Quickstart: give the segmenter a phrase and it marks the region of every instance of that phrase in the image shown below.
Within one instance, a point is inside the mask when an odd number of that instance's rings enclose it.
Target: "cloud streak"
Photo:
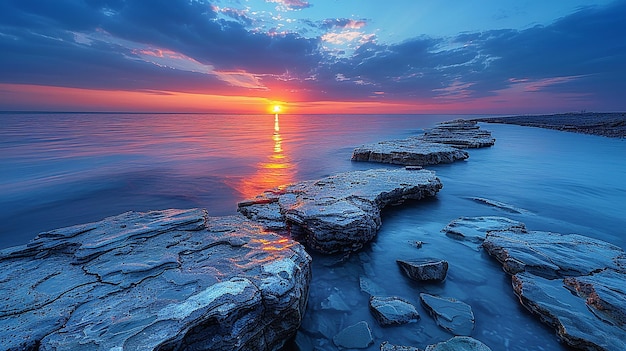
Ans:
[[[61,0],[53,2],[23,0],[0,2],[0,83],[135,91],[158,90],[187,93],[277,97],[305,102],[324,101],[368,101],[372,99],[402,105],[414,101],[438,105],[490,103],[492,107],[498,96],[504,99],[530,94],[563,99],[563,107],[591,109],[624,109],[623,94],[626,89],[626,24],[626,1],[616,1],[607,6],[583,8],[548,25],[519,30],[503,29],[461,34],[453,38],[417,37],[398,43],[380,43],[374,34],[361,31],[372,26],[371,21],[342,18],[327,19],[316,23],[320,33],[313,35],[307,32],[266,30],[254,29],[254,12],[220,7],[207,1],[165,0],[146,1],[116,0]],[[270,1],[286,9],[306,11],[312,4],[299,0]],[[328,50],[324,44],[336,45],[345,49]]]

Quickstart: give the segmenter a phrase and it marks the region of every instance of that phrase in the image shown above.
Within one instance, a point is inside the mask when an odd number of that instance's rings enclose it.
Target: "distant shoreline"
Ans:
[[[517,125],[543,128],[571,132],[596,135],[614,138],[626,138],[626,112],[612,113],[573,113],[542,115],[525,115],[505,117],[488,117],[471,119],[475,121],[489,123],[512,124]]]

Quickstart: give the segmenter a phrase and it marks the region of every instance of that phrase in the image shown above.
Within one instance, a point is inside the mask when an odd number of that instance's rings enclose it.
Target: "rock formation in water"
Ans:
[[[567,344],[575,348],[585,350],[604,350],[609,351],[626,350],[626,285],[626,253],[620,248],[603,241],[576,234],[564,235],[556,233],[533,231],[489,231],[486,236],[483,246],[487,252],[501,262],[505,271],[512,275],[513,287],[521,302],[527,309],[539,316],[541,320],[555,328],[559,337]]]
[[[398,264],[408,277],[417,281],[443,281],[446,277],[448,269],[448,262],[444,260],[431,258],[419,258],[421,259],[401,260],[397,260]]]
[[[398,204],[408,200],[434,196],[443,186],[433,171],[422,170],[388,169],[373,169],[375,170],[347,172],[312,181],[307,181],[289,185],[267,192],[256,197],[239,203],[239,211],[252,220],[263,224],[266,228],[288,233],[295,238],[303,239],[309,247],[324,253],[357,250],[374,238],[381,224],[380,212],[385,207],[392,204]]]
[[[474,328],[474,315],[470,305],[452,298],[436,296],[424,293],[420,293],[420,299],[423,305],[429,312],[439,326],[457,336],[470,336]]]
[[[462,336],[457,336],[447,341],[427,346],[425,351],[492,351],[489,347],[477,340],[470,337]]]
[[[232,350],[277,350],[297,331],[306,304],[310,277],[310,258],[301,245],[289,239],[270,232],[240,216],[209,218],[203,209],[155,211],[144,213],[130,212],[101,221],[42,233],[29,244],[0,251],[0,345],[9,350],[79,350],[83,349],[118,350],[166,350],[189,349]]]
[[[441,123],[436,127],[426,131],[423,135],[399,140],[384,141],[360,146],[353,151],[352,160],[405,165],[414,165],[423,166],[444,163],[450,163],[468,158],[470,154],[460,149],[486,147],[494,145],[495,140],[489,131],[480,130],[474,121],[456,120],[448,122]]]
[[[369,301],[370,311],[374,317],[381,326],[399,325],[417,321],[420,317],[420,316],[415,307],[407,301],[398,297],[390,297],[372,296]]]
[[[368,347],[374,343],[371,330],[366,321],[362,321],[345,328],[333,337],[333,341],[337,347],[348,349],[362,349]]]

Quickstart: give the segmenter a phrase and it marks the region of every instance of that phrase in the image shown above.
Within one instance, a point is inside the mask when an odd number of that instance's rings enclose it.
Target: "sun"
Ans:
[[[272,111],[275,113],[279,113],[282,109],[281,105],[276,104],[272,106]]]

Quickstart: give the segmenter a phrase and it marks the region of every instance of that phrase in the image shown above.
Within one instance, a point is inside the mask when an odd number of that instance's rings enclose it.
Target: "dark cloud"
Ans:
[[[134,43],[153,50],[169,50],[221,71],[238,71],[253,75],[272,91],[300,91],[305,99],[358,100],[373,97],[400,100],[410,98],[430,99],[455,97],[463,100],[491,96],[523,80],[551,82],[533,87],[537,91],[593,95],[599,101],[622,101],[626,85],[626,24],[626,1],[617,1],[609,6],[584,8],[549,25],[520,30],[497,30],[459,35],[453,39],[419,37],[396,44],[379,43],[372,39],[361,43],[351,55],[336,56],[322,49],[319,38],[306,38],[296,33],[268,33],[247,29],[251,19],[239,12],[222,9],[222,13],[233,20],[220,19],[209,1],[166,0],[143,1],[135,0],[60,0],[54,1],[4,0],[0,5],[0,82],[109,89],[141,89],[232,94],[261,94],[212,75],[155,64],[138,55],[130,46]],[[326,30],[363,27],[366,21],[347,19],[330,19],[310,24]],[[279,1],[282,5],[297,9],[311,5],[306,1]]]

